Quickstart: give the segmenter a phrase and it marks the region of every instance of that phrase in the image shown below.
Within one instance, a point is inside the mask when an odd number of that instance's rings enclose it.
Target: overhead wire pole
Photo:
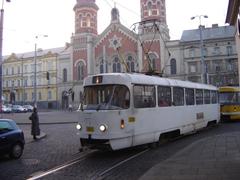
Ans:
[[[201,23],[201,19],[202,17],[204,18],[208,18],[208,16],[206,15],[199,15],[191,17],[191,20],[194,20],[195,18],[199,18],[199,31],[200,41],[200,45],[201,61],[201,68],[202,72],[201,73],[201,77],[202,83],[209,84],[208,80],[207,69],[206,63],[204,58],[203,45],[203,35],[202,33],[203,31]]]
[[[3,80],[2,73],[3,75],[2,70],[3,58],[2,53],[3,37],[3,28],[4,12],[4,2],[5,0],[3,0],[2,1],[2,7],[0,11],[1,11],[0,14],[1,15],[0,20],[0,113],[2,113],[2,106],[3,102],[2,98],[3,94]],[[10,2],[10,0],[6,0],[6,1],[6,2]]]
[[[37,107],[37,41],[39,36],[37,34],[35,37],[34,52],[34,107]],[[48,37],[48,35],[41,35],[44,37]]]

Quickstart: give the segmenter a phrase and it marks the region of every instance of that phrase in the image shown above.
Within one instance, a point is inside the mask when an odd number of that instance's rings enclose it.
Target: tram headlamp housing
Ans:
[[[105,132],[107,129],[108,128],[107,125],[103,124],[102,123],[99,127],[99,129],[101,132]]]
[[[78,130],[81,130],[82,128],[81,124],[77,124],[76,127]]]

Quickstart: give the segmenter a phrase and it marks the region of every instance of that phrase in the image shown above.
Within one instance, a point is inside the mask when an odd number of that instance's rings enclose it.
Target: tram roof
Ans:
[[[132,73],[134,74],[128,73],[103,73],[105,74],[100,74],[91,76],[89,77],[98,76],[102,76],[111,77],[112,80],[107,82],[109,82],[109,84],[116,83],[121,83],[121,84],[125,82],[126,84],[129,83],[135,84],[160,85],[167,86],[184,87],[188,88],[205,89],[217,90],[217,87],[210,85],[206,84],[196,83],[188,81],[184,81],[180,80],[172,79],[156,76],[147,75],[138,73]],[[88,82],[87,85],[89,82],[87,79]]]

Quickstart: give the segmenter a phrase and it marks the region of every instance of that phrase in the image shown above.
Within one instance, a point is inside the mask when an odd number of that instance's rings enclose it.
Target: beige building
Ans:
[[[240,59],[240,1],[238,0],[229,0],[228,9],[227,11],[226,22],[235,27],[235,37],[237,52],[238,56],[238,60]],[[238,69],[240,69],[240,65],[239,61],[238,61],[238,65]],[[240,79],[240,73],[238,73],[239,75],[239,81]]]
[[[33,104],[34,98],[34,83],[35,65],[34,60],[35,52],[28,52],[30,53],[14,54],[14,53],[9,56],[4,57],[3,68],[3,96],[5,99],[4,103],[19,104]],[[37,106],[40,108],[55,108],[58,106],[57,97],[57,64],[58,54],[64,50],[64,48],[54,48],[56,49],[42,50],[38,50],[36,58],[36,78],[37,100]],[[49,79],[47,79],[47,71],[49,74]]]
[[[206,68],[208,83],[218,86],[229,85],[239,85],[238,70],[238,58],[236,48],[235,37],[235,28],[232,26],[219,26],[216,24],[212,25],[214,26],[206,28],[204,26],[202,30],[203,46],[203,51],[204,63],[206,64]],[[200,38],[199,29],[193,29],[191,30],[184,30],[181,39],[178,41],[171,41],[167,43],[171,56],[169,59],[166,59],[165,67],[164,76],[197,82],[201,82],[201,75],[202,71],[201,64],[201,57]]]

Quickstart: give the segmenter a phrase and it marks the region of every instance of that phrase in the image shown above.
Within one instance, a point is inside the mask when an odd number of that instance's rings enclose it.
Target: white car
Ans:
[[[12,108],[9,107],[5,105],[2,105],[2,112],[5,113],[11,113],[12,112]]]
[[[28,112],[26,111],[28,110],[20,105],[13,105],[12,107],[12,111],[18,113]]]

